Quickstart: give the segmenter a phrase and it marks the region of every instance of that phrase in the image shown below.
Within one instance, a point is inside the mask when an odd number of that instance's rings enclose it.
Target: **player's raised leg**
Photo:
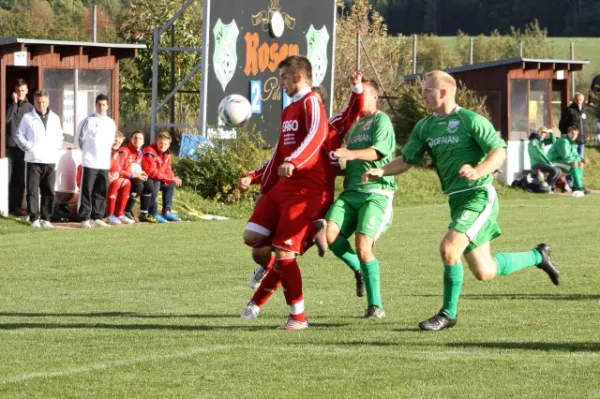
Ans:
[[[272,254],[272,249],[270,245],[266,246],[254,247],[252,249],[252,258],[254,262],[258,265],[253,272],[248,283],[249,286],[253,289],[257,289],[259,285],[268,272],[272,269],[274,262],[275,258]]]

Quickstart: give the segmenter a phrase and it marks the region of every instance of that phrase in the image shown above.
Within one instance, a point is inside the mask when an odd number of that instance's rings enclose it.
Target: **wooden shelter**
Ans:
[[[94,111],[95,96],[101,93],[108,95],[110,102],[109,114],[118,124],[119,84],[119,60],[136,56],[139,49],[145,49],[146,45],[75,42],[12,38],[0,38],[0,122],[0,158],[5,158],[6,132],[5,118],[8,101],[14,88],[14,82],[20,78],[27,81],[29,90],[28,98],[32,103],[34,90],[43,89],[49,93],[51,109],[58,114],[61,119],[66,141],[70,141],[70,136],[74,136],[78,122]]]
[[[561,110],[570,104],[572,95],[570,91],[571,77],[570,72],[581,71],[590,61],[535,59],[517,57],[489,62],[464,66],[444,70],[469,89],[486,98],[486,106],[495,128],[508,143],[507,164],[504,169],[503,179],[507,184],[511,183],[516,174],[529,166],[526,143],[531,132],[536,131],[541,125],[557,128]],[[409,82],[425,75],[423,74],[405,75],[405,81]]]
[[[61,118],[66,147],[73,142],[78,123],[95,110],[95,97],[99,94],[106,94],[109,98],[109,114],[119,126],[119,60],[126,58],[135,57],[139,49],[146,49],[144,45],[77,42],[11,38],[0,38],[0,215],[8,213],[8,159],[6,159],[6,119],[7,101],[12,101],[11,96],[17,79],[24,79],[29,87],[28,99],[32,103],[35,90],[42,89],[49,93],[50,108]],[[57,171],[57,190],[76,192],[74,173],[80,157],[75,155],[76,150],[65,149],[58,154]]]

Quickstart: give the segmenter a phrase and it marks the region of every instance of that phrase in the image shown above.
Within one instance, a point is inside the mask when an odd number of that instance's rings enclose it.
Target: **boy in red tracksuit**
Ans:
[[[364,98],[362,91],[362,71],[355,71],[349,76],[352,83],[352,94],[347,106],[342,110],[329,119],[329,133],[322,149],[329,162],[329,166],[326,170],[326,190],[324,191],[322,212],[320,217],[324,216],[335,198],[335,179],[340,170],[339,160],[331,154],[341,146],[346,133],[355,122],[363,108]],[[257,317],[262,307],[278,288],[280,284],[280,273],[268,274],[272,268],[275,259],[271,255],[271,242],[265,241],[265,246],[260,248],[253,247],[253,258],[259,265],[251,277],[250,284],[256,291],[242,314],[242,319],[253,319]],[[264,165],[240,180],[240,189],[247,189],[250,184],[261,184],[261,195],[267,192],[273,182],[261,181],[264,171]],[[363,296],[365,291],[364,284],[360,270],[360,265],[349,264],[355,275],[358,296]],[[322,226],[321,244],[317,241],[321,257],[323,256],[327,246],[324,231],[325,223],[324,219],[319,219],[315,225]],[[313,92],[324,102],[326,98],[322,88],[312,87]],[[309,239],[305,244],[303,251],[308,250],[313,243],[313,239]],[[311,235],[317,234],[314,230]],[[347,264],[347,260],[341,259]]]
[[[244,242],[248,245],[254,247],[272,235],[272,244],[275,249],[275,263],[272,273],[279,273],[286,301],[290,308],[288,320],[280,327],[285,330],[297,330],[309,328],[305,313],[301,274],[296,259],[297,254],[302,253],[305,243],[310,238],[312,221],[318,218],[323,207],[323,200],[326,187],[326,172],[329,163],[323,147],[328,134],[328,126],[326,114],[323,104],[311,90],[312,76],[312,67],[307,57],[294,55],[286,58],[279,65],[279,84],[292,99],[292,103],[282,111],[279,140],[271,159],[262,169],[262,181],[267,183],[272,175],[278,175],[279,179],[257,204],[244,232]]]
[[[169,221],[176,222],[182,221],[172,211],[172,204],[176,185],[179,186],[183,183],[174,173],[171,166],[171,158],[169,149],[172,139],[168,132],[162,132],[158,134],[156,142],[144,148],[144,152],[142,160],[142,167],[153,187],[150,209],[140,209],[140,221],[142,221],[150,215],[156,222],[165,223]],[[160,190],[163,196],[163,200],[162,215],[159,215],[157,209],[157,197]]]
[[[129,197],[131,186],[129,178],[130,173],[128,170],[127,154],[120,147],[125,138],[123,132],[117,131],[112,149],[111,160],[111,164],[108,177],[109,183],[107,193],[106,222],[112,225],[129,224],[135,223],[135,221],[124,215],[125,208]]]
[[[133,211],[138,196],[141,203],[140,207],[144,209],[150,209],[153,186],[152,182],[148,180],[148,175],[143,171],[142,166],[143,151],[142,148],[144,144],[144,133],[140,130],[135,130],[132,134],[128,143],[126,146],[121,147],[121,151],[125,152],[127,166],[125,169],[129,175],[125,176],[130,179],[131,185],[130,195],[125,210],[124,215],[133,220],[134,220]],[[152,217],[148,215],[147,219]]]

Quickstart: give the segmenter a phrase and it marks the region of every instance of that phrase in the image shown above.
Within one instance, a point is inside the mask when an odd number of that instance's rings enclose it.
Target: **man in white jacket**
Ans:
[[[80,123],[75,140],[82,152],[82,164],[83,168],[80,199],[78,212],[82,228],[92,228],[91,219],[95,225],[102,227],[110,227],[104,221],[108,181],[108,175],[111,164],[111,153],[116,131],[116,124],[108,115],[108,96],[101,94],[96,97],[96,111],[90,115]]]
[[[17,145],[25,152],[26,172],[26,188],[27,210],[32,228],[52,228],[50,217],[53,211],[55,176],[55,166],[63,141],[63,132],[59,116],[49,109],[49,97],[47,92],[37,90],[34,95],[34,110],[24,115],[19,125],[16,141]],[[41,195],[41,205],[39,200]]]

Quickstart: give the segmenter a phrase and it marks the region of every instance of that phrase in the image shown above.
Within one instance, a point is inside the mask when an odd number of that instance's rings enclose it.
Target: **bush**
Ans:
[[[248,172],[255,169],[268,160],[272,152],[262,137],[260,133],[255,130],[249,131],[240,127],[236,139],[227,140],[223,139],[213,140],[215,147],[209,147],[200,151],[200,159],[181,158],[174,162],[174,171],[183,181],[184,186],[200,194],[203,198],[215,200],[229,204],[247,201],[250,202],[254,200],[259,190],[259,186],[253,186],[247,193],[241,193],[237,187],[238,180]]]

